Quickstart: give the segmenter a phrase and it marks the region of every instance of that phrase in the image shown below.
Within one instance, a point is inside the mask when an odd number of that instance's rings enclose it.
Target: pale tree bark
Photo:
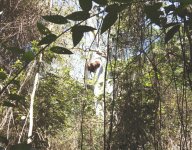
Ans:
[[[30,80],[31,77],[37,62],[38,61],[34,60],[33,63],[29,68],[25,78],[21,85],[17,94],[20,94],[22,90],[25,86],[25,84],[26,84],[28,80]]]
[[[19,90],[18,93],[19,94],[20,94],[22,90],[25,86],[25,85],[28,81],[28,79],[29,81],[32,75],[37,62],[38,61],[34,60],[32,65],[30,66],[25,78],[21,85]],[[21,143],[21,138],[23,134],[25,127],[26,126],[29,114],[29,112],[27,116],[26,116],[24,125],[23,125],[21,133],[19,134],[19,138],[18,143]]]
[[[39,80],[39,69],[38,69],[36,74],[35,77],[33,87],[32,94],[31,92],[30,99],[31,101],[30,102],[29,117],[29,125],[28,138],[27,142],[28,144],[32,142],[33,124],[34,126],[33,120],[34,104],[36,89],[37,91]],[[40,54],[39,59],[39,66],[42,61],[42,54]]]

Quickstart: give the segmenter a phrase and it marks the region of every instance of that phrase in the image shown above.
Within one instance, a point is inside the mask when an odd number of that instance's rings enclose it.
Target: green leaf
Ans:
[[[103,6],[107,5],[108,1],[106,0],[93,0],[94,2],[102,6]]]
[[[53,46],[55,47],[50,48],[51,51],[57,54],[73,54],[71,51],[63,47],[57,46]]]
[[[116,13],[108,13],[105,17],[102,24],[101,30],[101,34],[105,32],[107,30],[115,23],[118,18],[118,14]]]
[[[1,80],[5,80],[7,78],[7,74],[2,70],[0,70],[0,78]]]
[[[78,26],[74,26],[71,31],[72,31],[72,33],[73,45],[76,46],[81,40],[83,36],[83,34],[84,32],[80,30],[79,30]]]
[[[169,40],[171,40],[175,34],[179,31],[180,27],[180,25],[176,25],[174,26],[166,33],[165,38],[165,44],[167,44]]]
[[[50,44],[56,40],[57,38],[57,36],[53,34],[50,34],[48,35],[43,38],[42,39],[38,44],[38,46],[45,44]]]
[[[15,104],[8,101],[4,101],[3,104],[3,106],[10,107],[15,107]]]
[[[88,26],[84,25],[80,26],[81,25],[75,27],[79,29],[77,30],[79,30],[83,32],[87,32],[91,31],[96,30],[95,28]]]
[[[81,7],[84,11],[90,11],[92,7],[92,0],[79,0],[79,3]]]
[[[94,28],[89,26],[81,25],[83,26],[79,25],[75,25],[72,29],[71,31],[72,31],[73,45],[76,46],[81,40],[85,31],[86,32],[92,31],[97,29]]]
[[[17,47],[6,47],[6,49],[14,53],[18,54],[22,54],[26,51],[23,49],[21,49]]]
[[[68,23],[67,19],[64,17],[60,15],[46,15],[48,16],[43,16],[41,17],[47,21],[57,24],[64,24]]]
[[[29,144],[22,143],[20,144],[12,145],[10,149],[11,150],[31,150],[32,146],[33,145]]]
[[[90,18],[90,14],[86,11],[78,11],[74,12],[71,14],[65,17],[70,20],[77,21],[85,20],[89,18]]]
[[[117,11],[115,10],[118,9],[119,5],[115,3],[116,4],[108,5],[105,10],[107,12]]]
[[[109,12],[113,13],[111,12],[116,12],[117,13],[122,11],[127,8],[128,4],[125,4],[119,5],[115,3],[116,4],[108,5],[105,10],[105,11],[109,13]]]
[[[39,22],[37,22],[37,27],[40,33],[44,35],[50,34],[52,32],[50,30],[41,23]]]
[[[22,60],[26,62],[31,62],[34,58],[35,56],[33,52],[32,51],[28,51],[24,53],[22,57]]]

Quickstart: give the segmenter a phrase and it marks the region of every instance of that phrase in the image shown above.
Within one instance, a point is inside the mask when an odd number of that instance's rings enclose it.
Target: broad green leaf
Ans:
[[[109,13],[110,12],[116,12],[117,13],[122,11],[127,8],[128,4],[125,4],[119,5],[115,3],[116,4],[108,5],[105,10],[105,11]]]
[[[7,78],[7,74],[2,70],[0,68],[0,78],[1,80],[5,80]]]
[[[51,51],[58,54],[73,54],[71,51],[63,47],[57,46],[53,46],[55,47],[50,48]]]
[[[90,18],[90,14],[86,11],[78,11],[74,12],[71,14],[65,17],[70,20],[77,21],[85,20],[89,18]]]
[[[87,32],[92,31],[97,29],[94,28],[89,26],[83,25],[81,26],[76,26],[78,29],[79,30],[83,32]]]
[[[105,10],[107,11],[105,12],[110,12],[117,11],[117,10],[119,7],[119,5],[115,3],[116,4],[109,5],[107,6]]]
[[[6,47],[6,49],[12,52],[17,54],[21,54],[25,52],[24,49],[21,49],[17,47]]]
[[[12,145],[10,149],[11,150],[31,150],[32,146],[33,145],[29,144],[22,143],[20,144]]]
[[[179,31],[180,27],[180,25],[176,25],[174,26],[166,33],[165,38],[165,44],[167,44],[169,40],[171,40],[175,34]]]
[[[40,33],[44,35],[50,34],[52,32],[50,30],[41,23],[39,22],[37,22],[37,27]]]
[[[92,0],[79,0],[79,3],[81,7],[84,11],[90,11],[92,7]]]
[[[101,30],[101,34],[105,32],[107,30],[115,23],[118,18],[118,14],[116,13],[108,13],[105,17],[102,24]]]
[[[103,6],[107,5],[108,1],[106,0],[93,0],[94,2],[102,6]]]
[[[57,38],[57,36],[53,34],[50,34],[48,35],[43,38],[42,39],[38,44],[38,46],[45,44],[50,44],[56,40]]]
[[[67,19],[64,17],[60,15],[46,15],[48,16],[43,16],[41,17],[47,21],[57,24],[64,24],[68,23]]]
[[[4,101],[3,104],[3,106],[10,107],[15,107],[15,104],[8,101]]]
[[[88,26],[84,25],[80,26],[82,25],[77,26],[77,25],[73,27],[71,31],[72,31],[72,35],[73,41],[74,46],[76,46],[81,40],[83,36],[84,32],[89,32],[90,31],[97,30],[95,28]]]
[[[71,31],[72,31],[72,33],[73,45],[76,46],[81,40],[83,36],[83,32],[80,30],[79,29],[77,26],[74,26]]]
[[[22,57],[22,60],[26,62],[31,62],[34,58],[35,56],[33,52],[32,51],[28,51],[24,53]]]

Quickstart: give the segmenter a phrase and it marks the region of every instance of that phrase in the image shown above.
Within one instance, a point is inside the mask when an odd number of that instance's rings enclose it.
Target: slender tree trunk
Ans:
[[[34,103],[35,98],[35,94],[38,86],[39,80],[39,69],[38,69],[36,74],[35,77],[34,81],[33,88],[30,98],[31,99],[30,103],[29,118],[29,125],[28,138],[27,143],[31,143],[32,142],[32,138],[33,126],[34,125],[33,120]],[[39,59],[39,66],[42,61],[42,54],[40,54]]]
[[[33,109],[34,103],[35,95],[37,88],[39,80],[39,73],[37,72],[35,76],[34,85],[33,86],[33,90],[31,94],[31,99],[30,106],[29,115],[30,113],[29,118],[29,122],[30,120],[29,125],[28,139],[27,143],[31,143],[32,141],[31,136],[32,138],[33,124],[33,111],[34,107]]]

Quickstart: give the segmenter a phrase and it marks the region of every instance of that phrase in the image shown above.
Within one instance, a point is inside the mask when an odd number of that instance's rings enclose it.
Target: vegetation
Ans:
[[[9,0],[1,0],[0,9],[0,56],[0,149],[15,150],[47,149],[52,150],[73,150],[77,149],[86,150],[128,150],[164,150],[191,149],[192,135],[192,98],[192,6],[191,0],[167,0],[163,1],[135,0],[67,0],[63,1]],[[91,73],[86,68],[96,53],[102,61],[101,72],[95,71],[93,67]]]

